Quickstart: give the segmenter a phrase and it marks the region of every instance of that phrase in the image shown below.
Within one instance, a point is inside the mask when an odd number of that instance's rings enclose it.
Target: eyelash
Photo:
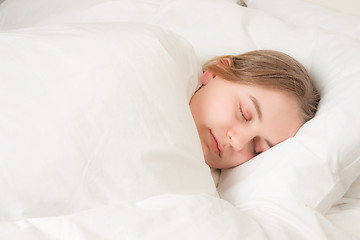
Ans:
[[[253,154],[256,156],[260,154],[262,152],[257,152],[255,146],[255,139],[252,140],[253,148]]]
[[[252,142],[253,146],[253,154],[256,156],[260,154],[260,152],[256,152],[255,146],[255,142],[253,138]],[[248,120],[245,116],[242,110],[241,105],[239,106],[239,110],[241,114],[241,115],[245,121],[249,121]]]
[[[241,105],[239,106],[239,110],[241,114],[241,115],[245,121],[249,121],[248,120],[245,116],[242,110]]]

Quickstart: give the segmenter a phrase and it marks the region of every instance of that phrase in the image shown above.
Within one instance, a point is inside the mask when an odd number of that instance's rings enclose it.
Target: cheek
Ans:
[[[209,128],[225,127],[229,122],[233,120],[235,115],[236,107],[233,102],[231,102],[228,98],[224,97],[223,92],[219,91],[213,91],[213,89],[201,89],[198,93],[197,99],[192,103],[197,106],[194,108],[196,116],[201,123]]]
[[[214,103],[216,104],[210,105],[207,106],[206,112],[207,120],[206,118],[207,123],[211,124],[211,126],[219,130],[219,128],[228,127],[233,118],[233,116],[232,111],[228,108],[221,105]]]
[[[206,103],[206,112],[211,115],[219,121],[222,121],[229,120],[234,117],[235,112],[234,108],[234,104],[224,100],[223,98],[214,98],[212,99]]]

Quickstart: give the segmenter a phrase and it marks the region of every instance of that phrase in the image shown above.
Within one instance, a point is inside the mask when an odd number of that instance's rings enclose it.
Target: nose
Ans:
[[[232,127],[228,130],[227,135],[228,144],[236,151],[240,151],[244,149],[249,147],[256,135],[255,130],[248,127],[241,126],[241,124],[237,124]]]

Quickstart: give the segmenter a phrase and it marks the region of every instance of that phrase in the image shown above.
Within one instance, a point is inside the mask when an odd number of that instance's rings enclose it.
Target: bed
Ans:
[[[0,240],[39,240],[182,239],[335,239],[360,239],[360,110],[360,19],[359,2],[350,1],[331,7],[330,2],[290,0],[131,0],[6,0],[0,2]],[[271,49],[285,52],[302,62],[316,82],[322,96],[317,115],[303,126],[296,135],[238,167],[221,171],[209,168],[204,161],[200,144],[188,105],[191,96],[198,87],[202,63],[214,56],[240,53],[256,49]]]

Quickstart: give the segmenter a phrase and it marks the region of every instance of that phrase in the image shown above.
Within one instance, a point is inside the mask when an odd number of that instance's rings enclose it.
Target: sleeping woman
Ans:
[[[283,53],[270,50],[258,50],[235,56],[224,56],[215,58],[206,63],[203,68],[204,72],[201,78],[202,85],[195,93],[190,101],[190,108],[198,131],[206,163],[212,168],[223,169],[235,167],[251,159],[259,154],[291,137],[293,137],[304,123],[315,116],[320,97],[306,70],[298,61]]]

